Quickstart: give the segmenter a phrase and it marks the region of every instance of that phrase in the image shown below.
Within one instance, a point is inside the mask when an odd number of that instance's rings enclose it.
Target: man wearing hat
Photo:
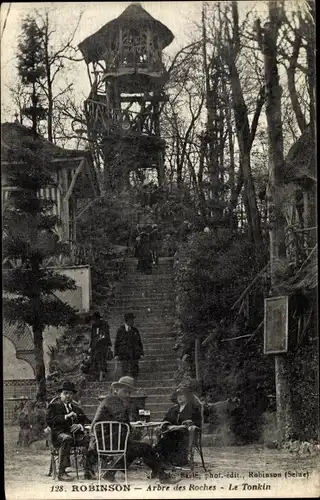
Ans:
[[[62,386],[60,400],[56,400],[48,406],[46,417],[47,425],[51,428],[52,442],[55,447],[59,448],[59,460],[58,479],[63,481],[73,479],[64,471],[69,464],[70,450],[71,446],[82,446],[87,450],[89,442],[89,437],[84,434],[84,424],[91,422],[77,403],[73,401],[74,396],[77,392],[73,383],[66,380]],[[86,455],[85,466],[85,477],[91,476],[90,458]]]
[[[125,325],[121,325],[117,332],[114,349],[115,359],[119,359],[121,366],[121,372],[122,376],[130,375],[135,379],[137,379],[139,372],[139,361],[144,355],[143,345],[141,339],[139,331],[134,325],[134,317],[133,313],[126,313],[124,316]]]
[[[92,316],[91,335],[91,340],[89,348],[91,349],[92,365],[92,370],[97,376],[101,382],[104,376],[107,371],[107,361],[112,359],[112,353],[111,348],[112,346],[110,337],[109,326],[107,322],[103,319],[98,311],[95,311]]]
[[[129,415],[130,395],[135,390],[133,377],[128,376],[123,376],[119,380],[111,385],[112,393],[106,396],[99,406],[92,423],[92,429],[96,422],[105,421],[114,421],[126,423],[130,426]],[[137,458],[141,458],[147,466],[151,468],[153,478],[158,477],[161,483],[172,483],[171,479],[165,471],[165,466],[159,461],[150,444],[135,440],[129,435],[126,458],[127,468]],[[105,474],[105,478],[111,482],[115,482],[115,471],[109,471]],[[89,449],[95,449],[95,438],[93,435],[90,442]],[[106,434],[105,439],[106,447],[111,440]],[[119,469],[123,468],[123,458],[118,463]],[[117,440],[117,435],[114,435],[113,440]]]

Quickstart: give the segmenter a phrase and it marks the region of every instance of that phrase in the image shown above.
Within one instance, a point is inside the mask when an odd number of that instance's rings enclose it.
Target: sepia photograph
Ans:
[[[2,290],[4,485],[6,500],[48,500],[248,498],[312,498],[320,495],[320,471],[316,111],[316,6],[314,0],[94,2],[3,2],[1,6],[1,105]]]

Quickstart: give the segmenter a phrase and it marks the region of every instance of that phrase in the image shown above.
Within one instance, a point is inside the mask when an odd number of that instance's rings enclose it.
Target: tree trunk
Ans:
[[[242,166],[245,193],[247,200],[246,206],[250,213],[249,219],[250,219],[252,225],[250,229],[254,243],[259,246],[261,243],[261,235],[260,218],[256,198],[254,185],[251,170],[250,154],[252,145],[250,141],[250,131],[247,108],[244,99],[238,72],[234,60],[230,60],[229,64],[233,107],[237,132],[237,136],[240,152],[240,159]]]
[[[36,88],[35,83],[33,83],[32,90],[32,94],[31,98],[32,102],[32,132],[35,137],[37,134],[37,101],[38,103],[36,92]]]
[[[53,143],[53,95],[52,86],[51,71],[51,67],[49,59],[49,32],[48,34],[49,26],[49,17],[47,12],[46,14],[46,19],[44,40],[45,58],[46,75],[47,85],[47,90],[48,94],[47,95],[48,105],[47,126],[48,140]]]
[[[283,215],[281,205],[282,201],[281,197],[282,175],[284,162],[281,105],[281,91],[277,63],[277,44],[278,32],[281,22],[280,17],[281,13],[276,1],[271,1],[269,5],[269,21],[263,30],[262,49],[264,56],[265,67],[266,101],[266,113],[268,129],[269,151],[269,204],[270,240],[271,282],[272,293],[282,279],[282,270],[286,263],[285,230],[285,219]],[[282,442],[291,438],[293,433],[293,424],[290,379],[291,363],[287,354],[275,355],[276,396],[278,429],[280,441]]]
[[[248,112],[241,85],[239,73],[236,64],[236,58],[241,51],[240,43],[239,20],[237,1],[232,3],[233,35],[230,45],[227,61],[229,70],[232,99],[232,105],[234,113],[237,136],[240,152],[240,160],[242,164],[242,171],[243,175],[246,200],[246,207],[248,211],[248,223],[250,219],[251,226],[250,231],[252,235],[253,241],[259,247],[262,240],[261,234],[260,219],[256,198],[254,185],[251,170],[250,157],[253,140],[249,125]],[[257,108],[259,109],[260,95],[258,98]]]
[[[303,133],[307,125],[305,119],[299,100],[295,83],[296,66],[298,61],[301,44],[301,36],[299,32],[296,32],[295,38],[292,55],[291,55],[289,67],[287,70],[288,88],[292,107],[301,133]]]
[[[38,325],[33,327],[34,346],[35,354],[36,373],[37,391],[37,401],[46,401],[47,394],[46,387],[46,377],[44,360],[43,341],[43,328]]]

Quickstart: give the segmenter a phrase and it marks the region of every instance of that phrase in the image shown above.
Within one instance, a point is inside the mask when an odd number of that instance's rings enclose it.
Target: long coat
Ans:
[[[182,428],[178,430],[170,430],[164,433],[160,438],[155,448],[155,450],[160,456],[165,463],[170,462],[175,465],[182,466],[186,464],[188,460],[188,445],[189,437],[187,428]],[[179,414],[179,404],[175,405],[168,410],[163,420],[169,422],[173,425],[180,425],[187,420],[191,420],[194,425],[201,427],[201,409],[199,405],[195,405],[190,402],[183,409]]]
[[[56,441],[58,435],[63,432],[66,433],[71,433],[70,429],[73,423],[79,423],[82,425],[91,423],[91,420],[87,417],[82,409],[78,405],[73,402],[70,403],[72,410],[77,414],[77,418],[73,419],[65,419],[65,415],[69,412],[66,409],[65,405],[61,400],[52,403],[48,406],[46,416],[46,420],[47,424],[51,429],[52,442],[55,447],[57,443]]]
[[[194,425],[201,427],[202,422],[201,421],[201,410],[200,406],[191,403],[187,403],[183,410],[179,414],[179,404],[175,405],[168,410],[163,420],[163,421],[167,421],[174,425],[180,425],[187,420],[191,420]]]
[[[114,355],[119,357],[120,360],[127,359],[131,359],[136,360],[143,356],[144,352],[140,334],[137,328],[133,327],[127,332],[123,324],[118,330],[116,336],[114,351]]]
[[[103,421],[110,421],[128,423],[131,429],[129,418],[129,414],[128,409],[124,403],[119,396],[112,394],[106,396],[104,400],[100,404],[93,419],[91,427],[91,436],[89,448],[94,450],[95,446],[95,438],[93,434],[93,428],[95,423]],[[112,439],[113,443],[117,443],[118,434],[115,428],[113,432]],[[105,443],[106,447],[110,447],[110,436],[105,434]]]
[[[91,335],[90,346],[89,346],[91,349],[95,347],[95,343],[98,337],[103,335],[107,340],[107,342],[111,348],[111,343],[110,336],[109,327],[108,323],[104,320],[101,320],[99,325],[94,323],[92,324],[91,329]]]

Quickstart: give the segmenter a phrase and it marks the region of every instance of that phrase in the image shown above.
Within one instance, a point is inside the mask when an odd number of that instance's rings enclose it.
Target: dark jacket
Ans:
[[[127,408],[122,400],[116,395],[111,394],[106,396],[104,400],[100,404],[93,419],[91,429],[92,434],[93,432],[93,427],[96,422],[107,421],[121,422],[126,423],[130,426],[129,417],[129,413]],[[90,443],[90,449],[94,449],[95,438],[92,435]],[[110,443],[110,436],[105,435],[105,439],[106,447],[108,447]],[[113,434],[113,441],[116,442],[117,436],[116,429]]]
[[[46,419],[47,425],[51,428],[52,442],[55,447],[56,443],[56,439],[59,433],[65,432],[66,433],[71,433],[70,429],[73,423],[79,423],[83,425],[91,422],[89,418],[85,414],[83,410],[78,405],[73,402],[71,404],[72,411],[73,411],[77,414],[77,418],[73,419],[65,419],[65,416],[68,412],[63,402],[58,400],[50,404],[47,409],[46,415]]]
[[[137,328],[131,326],[131,330],[127,332],[124,325],[122,325],[117,332],[115,343],[114,352],[114,356],[119,356],[119,359],[138,359],[144,355],[143,347],[141,339],[140,334]]]
[[[184,408],[180,414],[179,411],[179,403],[170,408],[162,421],[167,421],[174,425],[181,425],[184,421],[188,420],[192,421],[195,426],[201,427],[202,422],[201,421],[201,409],[200,405],[197,405],[193,403],[188,403]]]
[[[103,334],[106,339],[106,341],[111,348],[111,342],[108,323],[104,320],[101,320],[99,325],[95,324],[96,323],[92,324],[91,329],[91,338],[90,345],[89,347],[94,349],[97,338]]]

